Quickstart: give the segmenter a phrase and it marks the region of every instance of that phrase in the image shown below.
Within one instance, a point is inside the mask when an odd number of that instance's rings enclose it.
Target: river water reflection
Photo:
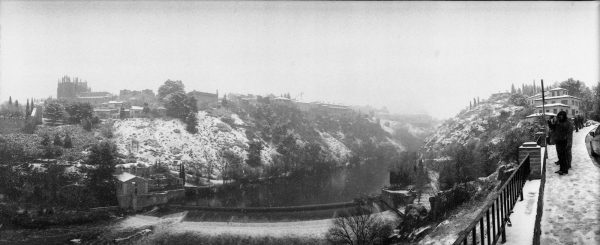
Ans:
[[[346,202],[353,201],[354,198],[367,194],[377,194],[383,186],[388,183],[387,171],[372,171],[339,169],[332,173],[322,174],[298,174],[283,178],[269,180],[258,183],[246,184],[231,184],[215,188],[211,191],[205,191],[198,195],[187,198],[186,205],[191,205],[217,207],[270,207],[293,206]]]

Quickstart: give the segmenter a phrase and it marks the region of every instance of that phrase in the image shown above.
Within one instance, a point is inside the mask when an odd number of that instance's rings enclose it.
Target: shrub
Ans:
[[[91,131],[92,127],[92,123],[90,119],[88,118],[84,119],[81,122],[83,129],[87,131]]]
[[[515,93],[513,95],[512,93],[509,99],[509,102],[512,104],[519,106],[527,106],[527,102],[526,98],[523,94]]]
[[[362,208],[358,208],[355,215],[351,215],[347,214],[344,216],[337,217],[333,222],[333,227],[331,227],[326,235],[328,241],[333,244],[383,244],[392,232],[392,226],[381,219],[381,218]]]
[[[62,146],[63,144],[59,134],[57,132],[54,136],[53,144],[56,146]]]
[[[101,130],[101,134],[106,138],[110,138],[109,139],[114,137],[114,134],[112,129],[112,125],[111,124],[107,124],[103,126]]]
[[[230,124],[228,125],[234,126],[234,120],[229,116],[225,116],[221,118],[221,122],[222,121],[225,123]]]
[[[49,146],[50,144],[50,138],[48,134],[44,134],[43,136],[42,134],[42,139],[41,143],[40,141],[41,145],[45,146]]]

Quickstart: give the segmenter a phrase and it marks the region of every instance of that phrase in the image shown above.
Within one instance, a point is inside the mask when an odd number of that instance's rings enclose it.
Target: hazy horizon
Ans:
[[[571,78],[583,81],[590,88],[599,81],[600,52],[598,19],[600,8],[597,2],[292,2],[206,2],[178,1],[121,2],[113,1],[34,2],[4,1],[0,3],[0,102],[11,96],[16,99],[56,97],[56,82],[64,75],[82,78],[95,91],[106,91],[118,94],[120,89],[156,89],[168,79],[183,81],[187,91],[195,90],[224,93],[278,94],[288,93],[305,101],[321,101],[351,105],[369,105],[379,108],[384,106],[396,113],[427,113],[436,118],[445,118],[455,115],[475,97],[486,98],[492,93],[509,90],[511,85],[532,84],[543,79],[547,85]]]

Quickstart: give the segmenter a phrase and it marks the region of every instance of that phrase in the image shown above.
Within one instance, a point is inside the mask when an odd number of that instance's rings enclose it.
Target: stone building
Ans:
[[[139,166],[136,164],[128,164],[124,165],[118,165],[114,176],[117,181],[117,197],[120,208],[138,210],[147,207],[165,204],[172,201],[182,199],[185,194],[183,180],[177,177],[171,176],[167,173],[155,173],[153,166]]]
[[[74,98],[80,93],[86,92],[90,92],[91,90],[87,85],[87,81],[84,81],[76,77],[72,78],[68,76],[64,76],[58,80],[57,91],[57,99],[67,99]]]

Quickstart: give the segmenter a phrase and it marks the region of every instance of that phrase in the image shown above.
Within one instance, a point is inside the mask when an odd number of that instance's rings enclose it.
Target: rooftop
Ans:
[[[568,107],[570,106],[560,103],[555,103],[551,104],[548,104],[536,106],[536,108],[542,108],[543,106],[548,107],[558,106],[563,107]]]
[[[525,117],[527,118],[538,117],[544,115],[545,114],[540,113],[534,113]],[[546,116],[556,116],[556,114],[547,112],[548,113],[545,113]]]
[[[572,98],[579,99],[581,98],[570,95],[561,95],[559,96],[545,97],[546,100],[550,99],[565,98],[570,98],[568,97]],[[541,100],[542,100],[541,96],[540,98],[535,99],[536,101]]]
[[[118,175],[115,175],[116,178],[121,182],[125,182],[132,179],[138,177],[134,175],[126,172],[124,172]]]
[[[555,88],[554,88],[548,91],[556,91],[563,90],[567,90],[567,89],[559,87]]]

